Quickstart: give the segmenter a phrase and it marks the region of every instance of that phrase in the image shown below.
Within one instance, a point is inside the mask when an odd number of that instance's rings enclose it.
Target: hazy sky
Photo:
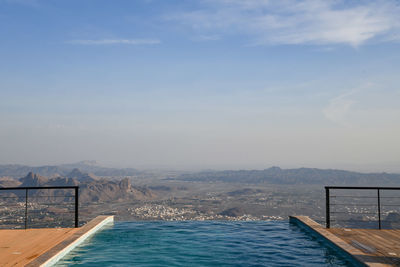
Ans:
[[[108,165],[144,168],[156,167],[179,168],[265,168],[275,165],[286,167],[299,167],[303,166],[368,170],[400,171],[400,1],[376,1],[312,0],[308,1],[232,0],[0,0],[0,164],[17,163],[36,165],[66,163],[93,158]]]

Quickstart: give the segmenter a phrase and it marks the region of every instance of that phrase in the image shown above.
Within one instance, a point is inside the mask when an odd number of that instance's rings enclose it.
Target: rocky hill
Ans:
[[[119,181],[110,181],[104,180],[96,181],[88,183],[83,183],[80,187],[80,200],[83,202],[98,202],[121,201],[130,200],[148,200],[153,199],[157,196],[153,191],[146,188],[132,186],[128,178],[125,178]]]
[[[83,172],[78,169],[73,169],[66,177],[61,176],[49,178],[30,172],[24,177],[18,180],[10,178],[4,178],[0,179],[0,187],[35,187],[58,186],[80,186],[79,193],[81,203],[105,202],[116,201],[139,200],[149,200],[155,198],[156,194],[151,189],[132,186],[130,181],[127,177],[119,181],[101,179],[92,174]],[[55,196],[72,196],[73,192],[66,190],[51,190],[47,191],[43,190],[31,191],[32,196],[39,196],[43,198],[47,201],[53,201]],[[13,192],[15,196],[19,195],[21,193]]]
[[[10,177],[0,177],[0,187],[16,187],[20,186],[21,182],[17,180]]]

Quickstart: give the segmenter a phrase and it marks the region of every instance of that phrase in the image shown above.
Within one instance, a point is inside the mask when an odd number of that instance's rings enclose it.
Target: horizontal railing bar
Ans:
[[[7,204],[7,206],[21,204],[25,205],[25,200],[24,202],[18,201],[20,202],[0,202],[0,204]],[[60,205],[65,204],[74,204],[74,202],[70,201],[66,202],[49,202],[47,203],[55,204],[59,203]],[[39,202],[37,201],[33,203],[32,202],[27,204],[30,204],[28,205],[39,204],[46,204],[46,202]],[[31,199],[30,197],[29,199]]]
[[[336,198],[345,197],[356,198],[354,199],[361,198],[376,198],[374,199],[378,198],[375,196],[376,197],[372,196],[349,196],[345,195],[341,196],[342,195],[338,195],[334,196],[331,196],[331,198]],[[386,199],[400,199],[400,196],[395,196],[393,197],[380,197],[381,199],[385,198]]]
[[[51,196],[45,195],[47,196],[29,196],[29,199],[40,198],[73,198],[76,196]]]
[[[29,203],[30,207],[31,208],[41,208],[41,206],[73,206],[74,204],[73,202],[69,202],[64,204],[65,203],[41,203],[35,202],[37,203]]]
[[[28,210],[31,211],[37,210],[38,211],[48,211],[49,208],[56,207],[64,207],[72,210],[74,206],[72,205],[64,205],[66,206],[60,205],[44,205],[38,209],[35,207],[29,207],[28,205]],[[5,210],[0,210],[0,215],[5,212],[14,212],[22,210],[22,206],[21,208],[16,207],[18,206],[13,206],[13,209]]]
[[[5,187],[0,188],[0,190],[27,190],[25,189],[31,190],[48,189],[72,189],[79,188],[79,186],[49,186],[47,187],[13,187],[3,188]]]
[[[46,213],[64,214],[72,214],[75,212],[72,210],[70,211],[47,211]],[[31,214],[36,214],[44,212],[42,211],[33,210],[28,212]]]
[[[31,229],[48,228],[70,228],[74,227],[70,224],[68,224],[58,223],[54,222],[50,224],[47,225],[49,226],[42,224],[37,224],[34,222],[30,222],[30,227]]]
[[[375,207],[379,205],[375,204],[352,204],[348,203],[340,204],[333,203],[333,204],[330,205],[333,206],[355,206],[370,207]],[[381,206],[383,206],[382,204]]]
[[[70,224],[55,223],[49,224],[37,224],[30,222],[30,229],[34,229],[47,228],[69,228],[74,227]],[[22,228],[17,228],[20,229]]]
[[[366,190],[372,190],[376,189],[385,190],[400,190],[400,187],[365,187],[349,186],[350,187],[342,186],[325,186],[326,189],[349,189]]]
[[[346,205],[341,205],[331,204],[331,206],[343,207],[356,208],[357,206],[364,207],[371,207],[371,209],[375,210],[377,207],[377,205],[370,205],[372,206],[364,205],[356,205],[352,204]],[[388,208],[391,207],[399,207],[400,209],[400,205],[381,205],[381,208],[388,207]],[[366,208],[361,208],[364,209]]]
[[[74,198],[74,196],[30,196],[29,199],[42,198]],[[21,199],[25,199],[25,197],[13,197],[11,198]]]
[[[47,225],[45,224],[53,225],[57,224],[59,225],[63,224],[64,225],[69,225],[73,224],[73,221],[71,220],[71,216],[66,216],[64,217],[60,216],[60,219],[62,220],[57,220],[45,222],[41,221],[28,221],[28,222],[30,226],[39,225]],[[66,221],[68,220],[68,222],[67,223],[63,223],[66,222]]]
[[[331,221],[342,222],[357,222],[372,223],[378,223],[378,219],[376,220],[367,220],[369,221],[361,220],[351,220],[341,219],[343,220],[335,219],[331,219]]]
[[[376,211],[375,213],[361,212],[345,211],[346,212],[332,211],[329,213],[334,214],[347,214],[349,213],[354,214],[358,214],[362,215],[363,214],[376,215]]]
[[[358,198],[362,199],[360,198],[368,198],[375,199],[378,197],[374,196],[349,196],[343,195],[345,196],[336,195],[338,196],[331,196],[332,198],[347,197],[358,199]]]

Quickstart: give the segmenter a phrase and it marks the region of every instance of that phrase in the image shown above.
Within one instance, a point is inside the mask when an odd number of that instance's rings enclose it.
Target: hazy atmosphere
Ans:
[[[212,169],[266,168],[270,166],[336,168],[365,171],[400,172],[400,48],[400,3],[396,1],[328,1],[208,0],[188,1],[138,0],[134,1],[78,0],[61,1],[45,0],[0,0],[0,163],[38,165],[58,164],[94,159],[107,166],[143,168]]]

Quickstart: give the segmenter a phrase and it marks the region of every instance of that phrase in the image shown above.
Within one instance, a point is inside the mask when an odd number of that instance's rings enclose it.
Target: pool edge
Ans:
[[[296,225],[301,228],[308,232],[317,238],[322,240],[326,242],[328,246],[336,250],[346,257],[346,258],[350,259],[352,264],[356,266],[388,266],[386,265],[377,264],[371,263],[367,263],[363,261],[356,256],[361,255],[365,255],[365,253],[358,249],[350,245],[340,238],[326,230],[324,227],[307,216],[289,216],[289,222]]]
[[[106,216],[98,216],[83,226],[75,233],[70,237],[48,250],[26,266],[37,266],[46,267],[51,266],[55,264],[62,258],[72,250],[98,231],[106,225],[114,222],[114,216]]]

